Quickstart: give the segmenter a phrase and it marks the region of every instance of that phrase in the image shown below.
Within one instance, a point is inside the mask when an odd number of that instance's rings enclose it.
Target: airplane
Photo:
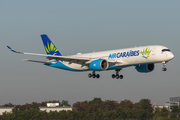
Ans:
[[[138,47],[121,49],[112,50],[97,52],[87,53],[81,54],[83,53],[78,53],[75,55],[66,56],[62,56],[62,55],[49,38],[46,34],[42,34],[41,36],[44,47],[47,54],[41,54],[33,53],[21,52],[13,50],[11,47],[7,46],[11,51],[16,53],[23,54],[39,56],[47,57],[48,61],[43,61],[31,60],[25,59],[25,61],[35,62],[39,63],[43,63],[44,65],[56,68],[72,71],[92,71],[92,73],[89,73],[88,76],[90,78],[100,78],[100,74],[96,74],[96,71],[100,71],[115,70],[116,74],[112,74],[112,78],[121,79],[123,79],[123,75],[119,75],[119,73],[122,69],[127,67],[134,66],[137,71],[141,73],[146,73],[151,72],[153,71],[155,67],[154,63],[162,63],[163,65],[162,71],[166,71],[167,70],[166,65],[169,61],[173,59],[174,57],[173,53],[167,47],[160,45],[154,45]]]

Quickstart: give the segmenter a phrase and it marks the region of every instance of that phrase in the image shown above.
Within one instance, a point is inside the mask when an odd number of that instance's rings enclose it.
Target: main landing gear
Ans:
[[[166,66],[167,62],[162,62],[163,66],[162,71],[167,71],[167,70]]]
[[[121,69],[116,69],[115,72],[116,70],[116,75],[114,74],[112,74],[112,78],[113,78],[120,79],[118,78],[123,79],[123,75],[119,75],[119,73]]]
[[[89,79],[90,78],[92,77],[93,78],[100,78],[100,75],[95,73],[95,71],[93,71],[91,75],[91,73],[88,74]]]
[[[119,75],[119,73],[121,69],[116,69],[115,72],[116,70],[116,74],[112,74],[112,78],[121,79],[123,79],[123,75]],[[93,78],[100,78],[100,75],[95,73],[95,71],[93,71],[91,75],[91,73],[88,74],[89,79],[90,78],[92,77]]]

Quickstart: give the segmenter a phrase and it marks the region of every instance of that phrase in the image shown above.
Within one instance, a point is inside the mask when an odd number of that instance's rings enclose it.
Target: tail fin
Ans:
[[[41,36],[44,46],[45,50],[48,55],[55,55],[62,56],[58,50],[52,42],[48,37],[46,34],[45,34],[41,35]]]

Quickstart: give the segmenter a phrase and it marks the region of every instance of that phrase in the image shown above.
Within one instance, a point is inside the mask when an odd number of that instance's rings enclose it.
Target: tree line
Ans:
[[[108,100],[102,101],[101,98],[94,98],[94,99],[90,101],[86,101],[78,102],[74,103],[72,107],[72,111],[58,111],[60,112],[54,111],[49,112],[39,110],[39,106],[46,106],[45,102],[46,103],[51,102],[59,102],[61,106],[66,105],[64,106],[69,106],[68,101],[63,100],[62,102],[56,101],[47,101],[39,103],[34,102],[30,104],[20,105],[6,104],[1,106],[3,106],[14,107],[11,113],[6,113],[8,112],[2,113],[4,114],[0,116],[0,120],[12,120],[17,119],[28,120],[32,119],[33,120],[81,120],[115,120],[132,119],[143,120],[147,119],[152,120],[154,119],[163,120],[170,118],[172,118],[176,119],[177,116],[180,115],[180,109],[177,105],[173,107],[171,112],[169,111],[165,108],[159,109],[161,108],[156,108],[155,112],[150,100],[148,99],[141,99],[139,102],[135,103],[129,100],[124,100],[120,102],[119,102],[112,100]]]
[[[26,103],[25,105],[15,105],[11,103],[6,104],[2,105],[0,105],[0,107],[13,107],[17,106],[15,107],[20,106],[18,107],[23,106],[28,106],[36,104],[38,107],[43,107],[47,106],[47,103],[59,103],[59,106],[72,106],[67,102],[69,101],[64,100],[63,99],[61,103],[59,100],[52,100],[50,101],[44,101],[40,103],[34,102],[33,102],[30,104]]]

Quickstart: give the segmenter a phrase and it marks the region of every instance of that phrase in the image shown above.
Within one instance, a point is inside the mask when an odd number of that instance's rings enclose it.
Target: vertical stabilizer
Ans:
[[[46,34],[45,34],[41,35],[41,36],[44,46],[45,50],[48,55],[55,55],[62,56],[58,50],[52,42],[48,37]]]

